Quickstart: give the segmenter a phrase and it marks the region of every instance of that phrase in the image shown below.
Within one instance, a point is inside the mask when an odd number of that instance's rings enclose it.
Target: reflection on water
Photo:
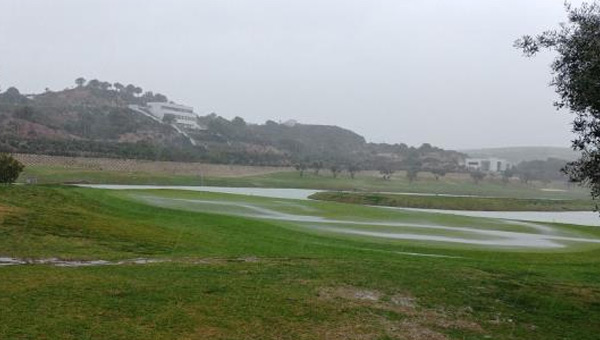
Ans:
[[[459,215],[464,216],[508,219],[552,223],[559,223],[594,226],[600,226],[600,218],[598,213],[589,211],[552,212],[520,211],[465,211],[451,210],[429,209],[397,208],[405,210],[442,213]]]
[[[573,224],[579,225],[600,226],[600,218],[598,214],[594,212],[585,211],[573,212],[549,212],[521,211],[517,212],[513,211],[468,211],[429,209],[399,208],[381,207],[388,209],[400,209],[416,211],[453,214],[465,216],[495,218],[542,222]],[[186,186],[164,186],[142,185],[78,185],[82,187],[123,190],[128,189],[166,189],[200,191],[220,193],[238,194],[285,199],[295,199],[306,200],[309,196],[322,190],[280,188],[255,188],[233,187]]]

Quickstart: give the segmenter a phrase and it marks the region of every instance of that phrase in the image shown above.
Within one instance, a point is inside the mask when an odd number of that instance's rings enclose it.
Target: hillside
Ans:
[[[515,147],[493,148],[474,149],[462,150],[460,151],[472,157],[476,158],[495,157],[505,159],[513,163],[519,163],[523,161],[544,160],[550,158],[563,159],[561,160],[571,161],[578,158],[578,154],[570,148],[564,147],[541,147]]]
[[[284,124],[268,121],[264,124],[249,124],[239,117],[229,120],[214,114],[196,117],[197,123],[202,129],[189,129],[170,121],[157,119],[141,110],[133,110],[131,106],[143,107],[150,102],[170,102],[165,95],[142,90],[139,86],[93,80],[86,82],[78,78],[78,86],[60,91],[48,91],[41,94],[23,95],[15,88],[10,88],[0,95],[0,151],[70,156],[127,158],[178,161],[204,161],[217,163],[285,166],[300,163],[310,164],[316,162],[346,166],[353,164],[362,168],[375,168],[390,162],[400,168],[406,159],[421,159],[455,168],[463,155],[456,152],[450,152],[425,144],[419,148],[409,147],[404,144],[370,144],[361,136],[349,130],[334,126],[297,124]]]

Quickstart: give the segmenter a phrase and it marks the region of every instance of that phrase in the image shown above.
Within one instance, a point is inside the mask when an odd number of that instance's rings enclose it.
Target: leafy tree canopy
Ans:
[[[573,132],[577,135],[572,144],[574,149],[582,152],[581,158],[575,162],[569,163],[565,170],[572,180],[590,186],[594,198],[600,197],[600,125],[600,3],[584,3],[581,7],[575,8],[566,3],[568,22],[561,24],[558,29],[547,31],[535,36],[525,36],[515,42],[515,46],[523,51],[526,56],[532,56],[544,49],[554,50],[557,55],[551,66],[553,77],[551,84],[559,96],[559,100],[554,104],[559,108],[565,108],[571,110],[576,116],[573,123]]]

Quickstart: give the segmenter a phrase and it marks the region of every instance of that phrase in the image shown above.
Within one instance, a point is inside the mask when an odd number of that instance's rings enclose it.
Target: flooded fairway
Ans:
[[[479,211],[457,210],[428,209],[377,207],[381,209],[392,209],[416,211],[432,213],[450,214],[464,216],[526,221],[549,223],[558,223],[589,226],[600,226],[600,219],[597,213],[590,211],[548,212],[532,211]],[[190,186],[165,186],[143,185],[78,185],[84,187],[117,190],[179,190],[203,192],[223,193],[244,195],[260,197],[302,200],[308,200],[308,197],[323,190],[298,189],[286,188],[257,188],[235,187]],[[394,193],[401,194],[414,195],[414,193]]]
[[[134,198],[148,204],[167,208],[237,216],[263,220],[281,222],[307,232],[340,237],[352,237],[409,242],[413,241],[442,244],[450,244],[500,249],[560,249],[571,247],[600,245],[600,239],[595,238],[552,225],[493,218],[466,217],[420,211],[364,206],[354,206],[336,203],[266,198],[257,199],[243,195],[213,194],[209,195],[198,193],[199,198],[181,198],[172,192],[166,197],[159,191],[132,194]]]

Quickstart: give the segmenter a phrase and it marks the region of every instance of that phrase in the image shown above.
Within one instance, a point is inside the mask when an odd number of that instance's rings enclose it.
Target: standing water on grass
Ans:
[[[493,218],[530,221],[539,222],[572,224],[579,225],[600,226],[600,220],[597,213],[588,211],[560,212],[512,211],[476,211],[429,209],[401,208],[391,207],[377,207],[384,209],[396,209],[427,212],[450,214],[465,216]],[[77,185],[83,187],[117,190],[155,190],[159,189],[174,190],[183,190],[245,195],[272,198],[306,200],[310,196],[323,190],[300,189],[288,188],[265,188],[231,187],[191,186],[171,186],[149,185]]]

